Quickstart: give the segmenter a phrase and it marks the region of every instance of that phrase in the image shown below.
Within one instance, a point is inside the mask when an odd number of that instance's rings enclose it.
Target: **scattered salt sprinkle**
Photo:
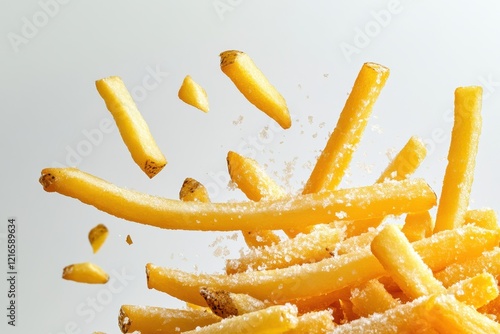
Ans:
[[[347,217],[347,213],[343,211],[338,211],[340,212],[336,212],[335,215],[338,219],[345,219]]]
[[[243,119],[244,119],[242,115],[240,115],[237,119],[233,121],[233,125],[238,125],[242,123]]]

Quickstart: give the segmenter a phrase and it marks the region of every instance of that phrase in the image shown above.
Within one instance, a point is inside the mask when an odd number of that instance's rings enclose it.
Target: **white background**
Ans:
[[[453,93],[456,86],[483,85],[483,126],[470,207],[492,207],[498,210],[499,169],[498,138],[500,91],[500,6],[494,1],[471,2],[399,1],[256,1],[234,0],[180,1],[83,1],[29,0],[20,2],[2,1],[0,11],[1,176],[0,254],[0,333],[88,333],[97,330],[116,334],[119,305],[124,303],[182,307],[183,303],[146,287],[144,265],[148,262],[193,271],[220,272],[225,258],[237,256],[243,241],[235,232],[220,234],[160,230],[115,218],[70,198],[43,191],[37,180],[43,167],[71,164],[121,186],[176,199],[184,177],[194,177],[211,189],[212,201],[243,200],[241,192],[227,188],[226,154],[230,149],[257,159],[279,183],[292,192],[299,192],[334,126],[361,65],[368,60],[388,66],[392,73],[380,96],[343,186],[371,184],[385,167],[391,154],[400,149],[411,135],[418,135],[427,142],[430,153],[416,176],[425,177],[436,192],[440,192],[452,123]],[[111,75],[120,75],[133,94],[157,142],[170,163],[151,181],[133,162],[115,127],[99,128],[111,118],[95,88],[95,80]],[[279,130],[269,118],[246,101],[219,68],[219,52],[233,48],[247,52],[286,99],[294,121],[290,130]],[[18,250],[17,327],[7,326],[6,226],[9,215],[18,218]],[[82,261],[93,261],[111,273],[115,285],[84,285],[60,279],[63,266]],[[207,115],[177,99],[178,88],[187,73],[207,89],[212,110]],[[99,222],[110,228],[110,237],[99,253],[93,254],[87,240],[88,230]],[[127,233],[135,242],[130,246],[125,243]]]

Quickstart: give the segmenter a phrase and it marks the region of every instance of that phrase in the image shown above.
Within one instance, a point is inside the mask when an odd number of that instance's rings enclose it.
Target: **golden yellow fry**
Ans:
[[[291,126],[291,120],[286,102],[284,98],[268,80],[255,64],[251,58],[246,53],[235,50],[229,50],[220,53],[220,65],[221,69],[231,80],[240,92],[244,95],[247,100],[277,122],[282,128],[286,129]]]
[[[180,88],[178,92],[178,97],[184,102],[201,110],[205,113],[209,111],[209,103],[207,94],[205,90],[188,75],[184,79]]]
[[[355,236],[352,236],[341,241],[336,245],[334,249],[330,251],[332,256],[342,255],[347,253],[354,252],[361,250],[361,249],[369,247],[373,239],[380,231],[376,229],[371,229],[368,231]]]
[[[478,278],[475,277],[459,283],[444,293],[440,294],[439,293],[421,297],[414,300],[389,309],[382,313],[375,313],[370,316],[354,320],[344,325],[336,327],[332,333],[334,334],[361,333],[365,334],[394,333],[436,333],[431,329],[435,326],[432,313],[437,299],[445,298],[445,300],[454,299],[455,305],[460,304],[460,308],[466,307],[478,314],[473,306],[469,306],[465,303],[461,303],[457,299],[479,305],[485,305],[499,294],[494,281],[484,276]],[[478,293],[470,285],[479,284],[477,288],[483,288],[487,291]],[[445,331],[436,332],[439,333],[456,333],[453,331]],[[476,333],[472,331],[468,333]]]
[[[414,299],[434,293],[443,293],[445,290],[440,281],[434,278],[432,270],[425,264],[423,260],[414,249],[408,240],[398,227],[392,224],[387,224],[373,240],[371,244],[371,248],[372,252],[389,274],[395,282],[410,299]]]
[[[330,256],[329,250],[333,248],[343,237],[343,233],[341,229],[335,228],[327,224],[320,224],[315,226],[311,232],[307,234],[299,234],[295,238],[286,240],[271,246],[255,248],[251,250],[237,259],[231,259],[226,262],[226,273],[231,274],[248,270],[257,270],[283,268],[298,264],[316,262]]]
[[[277,185],[258,164],[255,160],[242,156],[235,152],[229,151],[227,155],[227,161],[228,171],[231,179],[248,198],[253,201],[259,201],[262,199],[276,199],[284,197],[286,194],[283,188]],[[256,231],[242,231],[246,244],[250,247],[257,247],[268,246],[279,243],[281,239],[277,234],[269,230],[260,230]]]
[[[245,294],[227,292],[229,291],[219,290],[207,287],[200,288],[200,293],[213,313],[223,318],[240,315],[260,310],[270,306],[269,304]]]
[[[157,145],[151,133],[147,124],[138,109],[133,99],[120,77],[113,76],[102,79],[96,81],[96,87],[99,93],[104,100],[108,109],[113,116],[123,140],[127,147],[133,159],[142,170],[151,178],[161,171],[167,162],[163,154]]]
[[[448,164],[444,176],[442,189],[436,216],[435,231],[441,231],[447,229],[452,229],[462,225],[464,221],[464,217],[469,205],[469,197],[473,181],[476,157],[481,129],[481,119],[482,87],[472,86],[470,87],[460,87],[455,90],[455,104],[454,115],[455,119],[451,136],[451,141],[448,154]]]
[[[287,331],[283,334],[320,334],[329,333],[335,326],[331,312],[326,310],[321,311],[304,313],[298,317],[298,323],[296,328]]]
[[[252,201],[256,201],[281,198],[287,196],[287,194],[285,190],[275,182],[255,160],[241,155],[233,151],[229,151],[227,155],[227,161],[228,171],[231,179],[246,196]]]
[[[199,292],[202,287],[211,287],[215,289],[229,291],[235,293],[244,293],[260,300],[267,300],[274,303],[281,303],[296,299],[309,297],[329,293],[356,284],[360,284],[370,279],[379,277],[386,272],[369,250],[360,252],[348,254],[332,258],[328,258],[315,263],[311,263],[279,269],[238,273],[232,275],[218,274],[196,274],[174,269],[156,266],[150,263],[146,267],[148,288],[164,292],[181,300],[200,305],[206,305],[204,299],[200,296]]]
[[[144,334],[150,333],[167,334],[192,330],[198,327],[204,326],[219,322],[222,319],[209,311],[188,309],[187,310],[148,306],[122,305],[120,311],[118,322],[119,327],[122,333],[133,333],[137,331]]]
[[[434,226],[434,222],[432,217],[429,211],[423,211],[425,212],[407,214],[403,228],[402,226],[402,231],[409,241],[412,242],[428,237],[433,233]]]
[[[237,293],[244,293],[261,300],[268,300],[272,302],[285,302],[300,299],[310,298],[331,293],[337,295],[344,288],[359,285],[371,279],[378,278],[387,274],[383,267],[369,249],[363,249],[356,252],[325,259],[315,263],[306,264],[279,269],[238,273],[232,275],[212,274],[199,274],[189,273],[179,270],[155,266],[154,264],[147,264],[146,269],[148,280],[148,287],[167,293],[181,300],[205,306],[205,302],[198,293],[201,287],[210,287]],[[413,247],[431,269],[435,271],[440,270],[453,263],[477,256],[486,250],[491,249],[497,245],[500,239],[497,232],[469,225],[459,229],[449,230],[434,234],[430,237],[413,243]],[[346,296],[349,298],[349,289]]]
[[[90,262],[86,262],[82,263],[78,263],[69,265],[63,268],[62,278],[68,280],[84,283],[95,284],[102,284],[106,283],[109,279],[109,275],[100,267]]]
[[[497,216],[496,212],[490,208],[485,208],[481,209],[477,209],[471,210],[466,211],[464,219],[464,224],[468,224],[470,223],[475,225],[481,227],[489,229],[497,229],[499,228]]]
[[[198,181],[192,178],[186,178],[183,183],[180,190],[179,195],[179,199],[186,202],[195,201],[206,203],[210,202],[209,194],[206,188]]]
[[[294,328],[298,325],[297,308],[290,304],[285,305],[271,306],[264,309],[249,313],[224,319],[218,323],[198,328],[194,330],[185,332],[187,334],[209,334],[232,333],[272,334],[282,333]]]
[[[451,264],[444,269],[436,273],[435,272],[435,277],[442,282],[445,287],[452,285],[459,281],[476,275],[485,272],[489,273],[496,277],[500,276],[500,248],[496,247],[494,249],[490,250],[464,261],[455,262]]]
[[[324,190],[334,190],[340,183],[344,174],[359,143],[375,103],[389,75],[389,69],[381,65],[373,63],[364,63],[355,81],[351,92],[339,117],[337,124],[319,158],[303,190],[303,194],[314,193]]]
[[[432,297],[426,305],[425,320],[439,333],[487,334],[496,333],[500,333],[500,324],[487,316],[480,313],[472,307],[460,302],[453,295],[441,295]]]
[[[425,145],[419,138],[412,136],[398,153],[392,160],[376,181],[376,184],[390,180],[400,181],[406,179],[409,175],[413,174],[423,161],[425,159],[427,152]],[[382,222],[384,218],[375,218],[366,220],[346,222],[346,235],[347,237],[360,235],[372,228],[378,227]]]
[[[350,300],[353,305],[353,310],[359,317],[366,317],[374,313],[381,313],[400,304],[385,288],[383,284],[375,279],[367,282],[356,288],[351,291],[351,296]]]
[[[298,226],[305,226],[332,221],[334,217],[347,220],[396,215],[411,211],[424,211],[434,206],[436,202],[436,195],[428,185],[421,179],[396,182],[386,182],[371,186],[338,190],[269,201],[230,203],[213,203],[185,202],[162,198],[119,187],[75,168],[47,168],[42,171],[40,182],[46,191],[51,192],[55,191],[67,196],[76,198],[105,212],[127,220],[168,229],[229,231],[238,230],[289,229]]]
[[[499,291],[495,277],[488,273],[482,273],[460,281],[451,286],[447,290],[448,294],[453,294],[457,299],[459,301],[478,309],[484,306],[495,299],[499,295]]]
[[[89,231],[88,238],[93,250],[93,253],[96,253],[101,247],[104,243],[108,236],[109,232],[107,228],[104,224],[98,224]]]

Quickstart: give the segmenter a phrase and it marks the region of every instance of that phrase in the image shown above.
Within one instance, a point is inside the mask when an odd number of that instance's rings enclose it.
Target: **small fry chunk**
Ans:
[[[198,328],[195,330],[185,332],[185,334],[209,334],[232,333],[272,334],[274,333],[278,334],[294,328],[298,325],[297,312],[297,308],[290,304],[285,305],[271,306],[264,309],[249,313],[224,319],[218,323]]]
[[[435,232],[458,227],[463,224],[465,215],[469,204],[469,197],[474,177],[475,161],[477,153],[482,120],[481,117],[482,87],[470,86],[472,87],[460,87],[455,90],[455,97],[454,124],[451,136],[451,141],[448,154],[448,164],[445,172],[441,194],[436,215]]]
[[[184,102],[206,113],[209,111],[209,103],[206,91],[188,75],[184,79],[178,93],[178,97]]]
[[[303,194],[313,193],[325,190],[333,190],[339,185],[352,158],[354,152],[359,143],[372,111],[373,106],[386,82],[389,75],[389,69],[381,65],[373,63],[365,63],[362,67],[356,79],[350,95],[347,100],[338,120],[337,124],[319,158],[303,190]]]
[[[88,238],[93,250],[93,253],[97,253],[97,252],[101,247],[104,243],[108,236],[109,232],[107,228],[104,224],[98,224],[89,231]]]
[[[126,241],[128,245],[134,244],[133,243],[133,241],[130,235],[128,234],[126,237]]]
[[[100,267],[90,262],[86,262],[82,263],[73,264],[66,266],[63,270],[62,278],[68,280],[84,283],[95,284],[102,284],[106,283],[109,279],[109,275]]]
[[[352,290],[350,300],[353,305],[353,310],[359,317],[365,317],[375,313],[381,313],[398,305],[399,305],[398,300],[394,299],[392,296],[378,280],[374,279],[365,283],[359,287]]]
[[[244,52],[233,50],[229,50],[220,53],[220,65],[221,69],[231,80],[248,101],[277,122],[282,128],[286,129],[291,126],[291,120],[286,102],[284,98],[268,80],[258,68],[250,57]]]
[[[411,299],[413,299],[434,293],[441,293],[446,291],[439,281],[435,279],[431,270],[424,262],[398,227],[390,223],[374,238],[371,244],[371,249],[373,253],[405,294]]]
[[[205,300],[212,311],[217,315],[223,318],[226,318],[252,312],[266,308],[268,305],[262,301],[246,294],[238,293],[233,293],[223,290],[219,290],[206,287],[200,288],[200,293]]]
[[[402,228],[402,231],[409,241],[412,242],[428,237],[433,233],[434,225],[434,221],[428,210],[423,212],[406,214],[405,223]]]
[[[116,76],[112,76],[96,81],[96,87],[99,93],[104,100],[108,109],[112,114],[123,140],[127,147],[133,159],[149,178],[153,177],[163,169],[167,162],[163,154],[157,145],[151,133],[147,124],[138,109],[133,99],[121,78]]]
[[[192,178],[186,178],[183,183],[181,189],[179,193],[179,199],[186,202],[195,201],[206,203],[210,202],[209,194],[205,186],[198,181]]]

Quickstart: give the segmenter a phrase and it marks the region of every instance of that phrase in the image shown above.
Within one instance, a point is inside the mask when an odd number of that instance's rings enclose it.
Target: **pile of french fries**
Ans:
[[[186,302],[185,309],[170,309],[153,306],[123,305],[119,313],[119,327],[123,333],[393,333],[500,333],[500,300],[497,280],[500,274],[500,233],[496,213],[489,208],[469,209],[469,200],[481,127],[481,109],[482,89],[478,87],[460,87],[455,90],[455,118],[448,155],[448,162],[439,199],[424,180],[411,177],[425,158],[426,148],[418,138],[411,136],[374,184],[348,189],[339,186],[360,141],[374,105],[389,75],[388,68],[374,63],[364,63],[335,127],[301,193],[290,194],[277,184],[256,161],[231,151],[227,155],[228,169],[231,179],[250,200],[242,202],[212,203],[204,185],[190,177],[185,180],[179,193],[180,200],[161,198],[123,188],[74,168],[46,168],[39,179],[45,190],[73,197],[108,213],[127,220],[168,229],[224,231],[240,230],[249,249],[238,258],[227,260],[224,273],[192,273],[147,263],[146,270],[148,288],[157,290]],[[117,76],[98,81],[97,87],[115,118],[133,158],[149,177],[153,177],[167,164],[149,132],[122,81]],[[248,56],[241,51],[227,51],[221,54],[221,67],[248,100],[275,120],[285,129],[292,126],[285,101]],[[195,105],[202,100],[202,110],[209,111],[205,91],[190,78],[182,87],[183,100]],[[383,221],[388,215],[405,217],[401,224]]]

